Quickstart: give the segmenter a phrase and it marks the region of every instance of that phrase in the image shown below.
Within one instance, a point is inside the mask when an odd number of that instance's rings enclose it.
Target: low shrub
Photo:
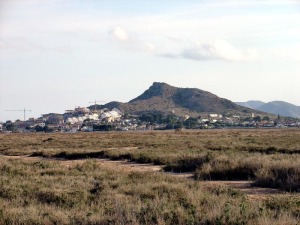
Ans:
[[[287,191],[300,192],[300,169],[299,164],[295,164],[291,163],[287,164],[286,162],[282,162],[276,164],[268,165],[262,168],[255,173],[256,177],[255,181],[253,185],[264,187],[274,188],[278,188]]]
[[[262,163],[253,159],[243,159],[224,157],[217,157],[207,162],[201,166],[197,168],[194,174],[195,179],[200,180],[243,180],[254,179],[256,171],[261,167],[262,167]]]
[[[174,163],[168,164],[164,167],[164,171],[181,172],[194,172],[197,168],[201,168],[203,165],[211,160],[212,156],[210,153],[209,153],[202,156],[192,157],[188,157],[180,159]]]

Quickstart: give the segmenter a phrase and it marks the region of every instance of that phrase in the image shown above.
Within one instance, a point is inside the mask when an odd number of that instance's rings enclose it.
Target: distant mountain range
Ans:
[[[144,93],[128,102],[129,103],[111,102],[104,105],[96,105],[96,109],[101,109],[106,108],[111,109],[115,107],[127,113],[141,114],[147,112],[160,112],[167,114],[172,112],[179,116],[188,115],[193,116],[197,116],[200,114],[210,113],[238,115],[250,115],[253,113],[263,115],[267,114],[237,104],[229,100],[217,96],[209,92],[194,88],[182,88],[174,87],[165,83],[154,82]],[[88,108],[94,109],[95,105],[93,105]]]
[[[265,112],[288,117],[300,118],[300,106],[297,106],[287,102],[281,101],[274,101],[266,103],[261,101],[256,101],[250,100],[252,101],[242,102],[236,102],[236,104],[253,109]]]

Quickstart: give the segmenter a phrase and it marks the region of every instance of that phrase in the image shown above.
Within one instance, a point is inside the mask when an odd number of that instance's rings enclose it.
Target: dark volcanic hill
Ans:
[[[209,92],[194,88],[179,88],[171,86],[165,83],[154,82],[152,86],[142,94],[136,98],[133,99],[127,103],[111,102],[103,106],[104,107],[111,109],[115,107],[125,112],[139,114],[145,112],[159,112],[168,113],[173,112],[177,115],[181,116],[187,114],[193,116],[205,113],[234,114],[242,115],[254,113],[258,113],[262,114],[261,112],[238,105],[226,99],[217,96]]]

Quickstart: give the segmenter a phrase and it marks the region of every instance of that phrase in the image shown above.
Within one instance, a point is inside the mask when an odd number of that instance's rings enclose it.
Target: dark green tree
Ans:
[[[13,131],[12,132],[16,131],[17,127],[16,126],[12,121],[9,120],[5,122],[7,123],[4,124],[5,129],[9,131]]]
[[[93,127],[93,131],[108,131],[115,130],[115,126],[110,124],[98,124],[100,125],[94,124]]]
[[[260,122],[261,121],[261,117],[259,116],[258,116],[253,119],[257,122]]]
[[[184,126],[188,129],[196,128],[198,124],[198,120],[195,118],[189,117],[191,118],[189,118],[183,122]]]

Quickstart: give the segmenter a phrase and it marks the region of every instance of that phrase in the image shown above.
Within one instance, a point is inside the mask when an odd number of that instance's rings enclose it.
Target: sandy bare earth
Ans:
[[[263,188],[251,186],[251,181],[199,181],[203,186],[205,188],[210,189],[219,186],[229,186],[242,192],[246,194],[250,200],[264,199],[268,197],[285,193],[277,189]],[[125,172],[145,172],[149,171],[156,172],[162,171],[163,166],[159,165],[147,164],[142,164],[133,162],[125,161],[114,161],[109,159],[91,159],[93,160],[110,169],[115,170],[121,170]],[[82,164],[88,160],[92,160],[90,159],[68,160],[57,159],[53,158],[32,157],[26,156],[9,156],[1,155],[0,157],[10,159],[19,159],[31,161],[39,161],[43,160],[48,161],[53,161],[61,163],[61,165],[68,167],[73,167]],[[164,174],[180,178],[192,178],[193,173],[178,173],[164,172]],[[299,193],[292,195],[300,195]]]

